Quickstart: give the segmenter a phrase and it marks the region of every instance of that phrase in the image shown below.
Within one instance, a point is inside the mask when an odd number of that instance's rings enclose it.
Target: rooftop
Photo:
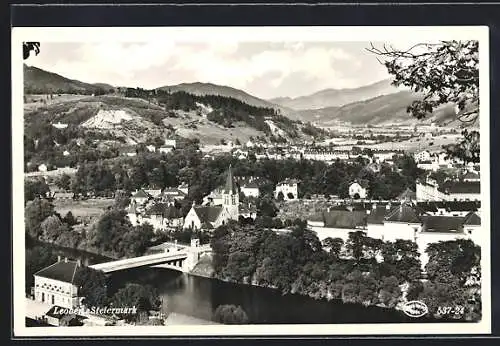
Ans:
[[[195,206],[194,209],[200,220],[202,224],[208,222],[212,223],[216,221],[222,211],[223,210],[221,206]]]
[[[418,214],[415,208],[407,204],[403,204],[395,207],[391,210],[390,210],[385,219],[386,222],[415,223],[420,223],[421,221],[418,216]]]
[[[59,261],[47,267],[42,269],[33,275],[38,276],[56,280],[69,283],[73,283],[75,275],[78,270],[79,266],[78,262],[74,261],[69,261],[62,260],[64,261]]]
[[[443,216],[423,216],[423,232],[463,232],[463,223],[464,219],[463,217]]]

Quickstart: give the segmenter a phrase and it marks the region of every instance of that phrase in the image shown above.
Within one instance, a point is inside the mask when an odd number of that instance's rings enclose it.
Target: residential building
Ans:
[[[74,278],[82,264],[78,261],[71,261],[66,258],[62,261],[60,255],[57,262],[47,267],[40,270],[34,274],[34,297],[36,301],[52,305],[57,305],[66,308],[73,308],[79,306],[78,287],[75,283]]]
[[[368,187],[365,181],[355,181],[349,185],[349,196],[354,199],[364,199],[367,197],[368,191]]]
[[[295,179],[287,179],[277,184],[275,189],[275,193],[274,194],[276,199],[278,199],[281,192],[282,196],[283,194],[283,199],[286,200],[297,199],[298,197],[298,185],[299,181]]]
[[[142,205],[152,198],[152,196],[150,195],[142,189],[138,189],[140,190],[137,190],[132,194],[131,201],[135,202],[138,205]]]
[[[320,240],[323,240],[329,237],[334,238],[342,238],[345,242],[348,238],[350,232],[360,231],[366,231],[366,222],[367,216],[365,210],[331,210],[311,216],[307,221],[308,225],[317,235]]]

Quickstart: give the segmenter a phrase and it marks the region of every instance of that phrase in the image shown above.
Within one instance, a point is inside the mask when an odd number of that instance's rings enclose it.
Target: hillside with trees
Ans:
[[[69,79],[58,74],[46,71],[36,67],[24,65],[24,94],[66,94],[99,95],[113,93],[115,89],[113,86],[103,83],[96,83],[94,84],[81,82],[81,81]]]

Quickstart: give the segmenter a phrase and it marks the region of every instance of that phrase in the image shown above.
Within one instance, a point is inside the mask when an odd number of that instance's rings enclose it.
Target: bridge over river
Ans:
[[[140,267],[150,266],[166,268],[184,272],[190,272],[198,262],[201,256],[206,253],[210,253],[211,249],[209,244],[200,246],[197,242],[191,244],[191,246],[180,246],[176,245],[173,249],[170,247],[165,248],[162,252],[141,256],[113,261],[91,265],[90,267],[97,270],[100,270],[106,273]]]

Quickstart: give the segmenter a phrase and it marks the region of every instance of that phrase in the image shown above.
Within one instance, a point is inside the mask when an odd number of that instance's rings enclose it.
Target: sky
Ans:
[[[376,56],[365,49],[371,46],[369,42],[194,42],[152,41],[139,43],[105,42],[100,43],[92,42],[69,43],[57,42],[41,42],[41,53],[37,56],[32,55],[25,63],[69,78],[91,83],[106,83],[116,86],[151,88],[182,83],[203,82],[228,86],[243,90],[259,98],[268,99],[276,97],[294,97],[311,94],[317,91],[329,88],[353,88],[373,83],[390,77],[384,66],[377,61]],[[378,47],[382,47],[382,42],[373,42]]]

